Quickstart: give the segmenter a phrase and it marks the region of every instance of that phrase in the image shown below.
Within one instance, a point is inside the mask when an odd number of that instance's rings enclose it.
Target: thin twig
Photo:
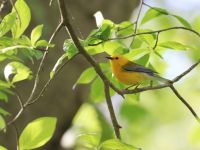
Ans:
[[[33,88],[29,97],[25,103],[26,104],[22,104],[21,98],[20,97],[18,93],[17,96],[19,102],[21,106],[21,108],[13,118],[14,119],[12,119],[6,124],[5,128],[1,129],[0,131],[2,131],[8,126],[12,124],[20,117],[24,110],[32,99],[33,99],[34,94],[37,88],[39,80],[39,74],[44,64],[44,62],[47,56],[49,47],[47,47],[42,59],[40,63],[36,74],[36,78],[35,79]],[[61,28],[62,26],[62,21],[57,27],[55,31],[53,33],[49,41],[50,44],[58,32]]]
[[[122,127],[118,124],[115,114],[114,109],[113,107],[111,98],[109,88],[109,84],[105,82],[104,84],[104,88],[105,96],[108,108],[112,122],[114,128],[115,134],[118,139],[121,139],[120,132],[120,128]]]
[[[29,105],[33,104],[38,101],[40,97],[42,97],[50,84],[53,79],[55,79],[55,78],[64,67],[65,66],[75,58],[79,53],[75,54],[71,59],[69,59],[64,63],[56,70],[53,78],[48,78],[50,79],[46,82],[41,91],[36,98],[29,102],[27,105]]]
[[[199,123],[200,123],[200,119],[198,115],[197,114],[190,105],[178,92],[174,87],[173,85],[168,86],[170,87],[173,92],[179,99],[180,101],[181,99],[181,101],[189,110]]]
[[[127,39],[135,36],[141,35],[152,34],[156,33],[160,32],[159,33],[168,31],[173,30],[180,30],[178,29],[183,30],[189,31],[193,33],[199,37],[200,37],[200,33],[199,33],[196,31],[192,29],[186,27],[180,26],[176,26],[178,27],[171,27],[163,29],[151,31],[137,33],[135,34],[131,34],[127,36],[121,37],[112,38],[102,41],[98,43],[92,44],[89,45],[92,46],[96,46],[105,42],[110,41],[123,39]]]
[[[18,11],[15,5],[12,0],[10,0],[10,2],[12,6],[16,12],[17,16],[19,20],[19,24],[21,27],[21,19]]]
[[[28,99],[25,103],[24,106],[25,106],[32,100],[37,88],[39,81],[39,74],[44,64],[44,62],[48,54],[48,51],[49,47],[47,46],[46,50],[39,65],[36,75],[33,88],[30,95]],[[48,43],[50,44],[58,32],[59,32],[63,25],[63,22],[60,22],[55,30],[52,35]]]
[[[199,64],[200,64],[200,60],[198,61],[194,64],[181,74],[169,82],[167,83],[155,86],[149,86],[141,88],[137,88],[132,90],[123,90],[122,93],[125,94],[132,94],[146,91],[160,89],[168,87],[171,88],[171,89],[174,93],[189,110],[198,122],[200,123],[200,119],[199,117],[190,105],[178,92],[173,85],[173,84],[177,82],[183,77],[189,73]]]
[[[176,82],[178,81],[191,71],[199,64],[200,64],[200,59],[195,63],[188,69],[178,76],[171,81]]]
[[[12,125],[14,129],[15,133],[16,140],[17,146],[17,148],[15,149],[19,150],[19,133],[17,127],[15,123],[12,124]]]
[[[141,0],[138,13],[135,23],[134,34],[136,34],[137,33],[138,23],[141,12],[143,4],[143,0]],[[134,42],[136,36],[134,36],[131,42],[130,46],[131,48],[131,46]]]

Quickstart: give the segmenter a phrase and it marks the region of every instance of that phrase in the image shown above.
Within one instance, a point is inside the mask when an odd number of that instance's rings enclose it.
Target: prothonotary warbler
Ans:
[[[130,86],[138,85],[147,80],[156,80],[164,83],[169,82],[170,82],[170,80],[163,78],[158,75],[156,71],[153,70],[140,65],[128,60],[125,56],[117,55],[113,55],[115,56],[110,57],[112,56],[105,57],[108,59],[110,59],[112,66],[112,71],[115,77],[121,82],[127,85],[132,85]]]

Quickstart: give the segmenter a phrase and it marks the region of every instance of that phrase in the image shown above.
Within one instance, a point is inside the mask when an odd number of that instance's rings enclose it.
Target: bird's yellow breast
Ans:
[[[113,72],[115,77],[121,82],[127,85],[135,85],[139,84],[148,79],[148,75],[147,77],[144,73],[135,72],[131,72],[123,70],[121,66],[119,65],[121,64],[113,63],[112,64],[112,70]],[[120,66],[115,66],[118,65]]]

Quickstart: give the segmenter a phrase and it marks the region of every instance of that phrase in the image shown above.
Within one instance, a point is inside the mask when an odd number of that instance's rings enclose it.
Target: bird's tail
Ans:
[[[168,79],[162,77],[156,74],[155,73],[152,77],[153,80],[155,80],[159,81],[163,83],[171,83],[172,81]]]

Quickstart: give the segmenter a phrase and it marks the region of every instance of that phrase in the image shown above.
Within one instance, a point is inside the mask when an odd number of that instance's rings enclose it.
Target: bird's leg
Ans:
[[[128,90],[134,86],[136,87],[133,89],[137,89],[141,84],[135,84],[131,85],[124,89],[127,90]]]

